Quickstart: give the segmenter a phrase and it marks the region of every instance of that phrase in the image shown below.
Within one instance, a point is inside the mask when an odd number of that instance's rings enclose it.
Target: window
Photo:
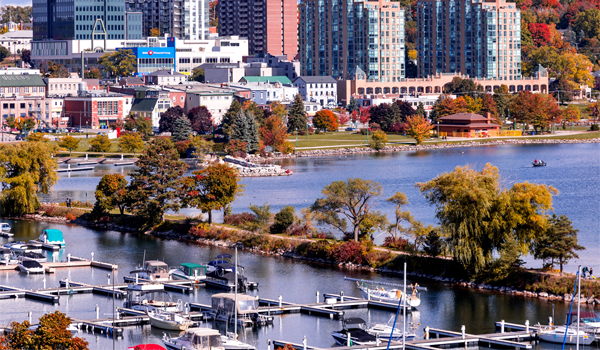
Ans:
[[[184,96],[181,96],[180,99],[181,102],[184,102]],[[175,98],[174,97],[174,99],[175,99]]]

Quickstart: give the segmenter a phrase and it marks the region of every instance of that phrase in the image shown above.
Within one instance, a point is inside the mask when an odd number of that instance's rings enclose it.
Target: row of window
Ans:
[[[98,115],[101,116],[117,115],[119,114],[118,109],[118,101],[98,101]]]
[[[0,87],[0,93],[29,93],[31,89],[31,92],[38,92],[43,93],[45,88],[43,87],[10,87],[4,88],[6,87]]]

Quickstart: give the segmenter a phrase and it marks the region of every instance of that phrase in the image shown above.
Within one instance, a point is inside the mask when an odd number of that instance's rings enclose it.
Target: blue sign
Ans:
[[[167,47],[175,47],[176,45],[176,38],[172,37],[168,37],[170,38],[167,38]]]

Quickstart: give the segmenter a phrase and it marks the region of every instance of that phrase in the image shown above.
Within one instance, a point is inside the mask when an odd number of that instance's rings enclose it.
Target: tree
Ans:
[[[381,130],[378,130],[374,131],[370,140],[369,143],[370,148],[374,149],[378,151],[384,148],[388,141],[387,136],[385,132]]]
[[[282,104],[278,101],[275,101],[270,104],[271,112],[271,113],[279,118],[283,121],[284,121],[287,116],[287,111],[284,105]]]
[[[200,106],[191,109],[188,113],[187,117],[191,123],[192,130],[200,134],[206,134],[213,131],[213,120],[211,114],[205,106]]]
[[[592,8],[578,13],[572,28],[578,33],[583,33],[583,36],[587,38],[595,38],[600,39],[600,9]]]
[[[430,132],[434,127],[430,122],[423,117],[418,115],[407,118],[407,126],[406,130],[407,134],[415,139],[418,145],[422,143],[426,136],[430,134]]]
[[[46,62],[42,62],[39,67],[41,72],[44,77],[51,78],[68,78],[70,74],[68,70],[64,65],[57,63],[53,61]]]
[[[283,153],[290,148],[287,139],[289,136],[284,120],[275,115],[272,115],[264,121],[263,125],[259,130],[259,136],[264,145],[273,147],[276,150]]]
[[[528,25],[528,29],[531,34],[532,39],[534,43],[537,47],[544,46],[548,45],[550,41],[550,31],[547,24],[541,23],[531,23]]]
[[[254,228],[265,228],[270,220],[272,215],[270,210],[271,206],[266,203],[261,206],[249,204],[249,209],[253,212],[256,219],[256,227]]]
[[[424,106],[422,102],[419,102],[416,112],[416,114],[421,116],[425,116],[426,112],[425,111]]]
[[[158,28],[151,28],[149,31],[149,36],[152,37],[158,37],[162,34],[160,34],[160,29]]]
[[[443,247],[443,241],[440,236],[437,230],[431,230],[427,235],[424,242],[424,249],[425,253],[432,257],[436,257],[441,254]]]
[[[201,210],[204,213],[208,213],[208,223],[212,224],[212,211],[223,209],[229,205],[242,190],[239,180],[237,170],[225,164],[215,164],[201,170],[193,172],[193,176],[186,177],[185,182],[185,193],[183,201],[184,205],[194,207]]]
[[[200,136],[192,136],[189,142],[189,147],[194,149],[194,155],[197,159],[202,157],[206,154],[212,151],[214,144],[212,141],[208,141],[204,138]]]
[[[338,112],[338,117],[339,123],[341,126],[346,125],[350,122],[350,117],[347,110],[345,108],[341,107],[339,113]]]
[[[578,89],[579,85],[584,85],[593,86],[593,78],[590,72],[593,66],[588,57],[577,53],[574,49],[568,50],[560,50],[551,46],[541,46],[543,47],[531,49],[523,60],[523,67],[524,75],[530,75],[533,69],[539,65],[548,69],[549,76],[558,80],[564,80],[570,82],[573,89]]]
[[[439,118],[454,114],[461,112],[456,104],[455,105],[454,99],[446,95],[441,95],[434,104],[432,108],[432,120],[435,121]]]
[[[18,124],[16,118],[13,116],[9,116],[9,117],[5,119],[5,124],[11,129],[16,129]]]
[[[476,99],[480,101],[480,105],[478,108],[477,112],[485,117],[489,112],[492,119],[497,123],[501,125],[502,121],[500,120],[498,111],[498,107],[495,101],[491,95],[486,94],[481,98]]]
[[[365,125],[369,123],[370,119],[370,112],[369,108],[365,107],[361,107],[359,110],[358,120],[363,124]]]
[[[237,116],[242,109],[241,105],[237,99],[234,99],[231,104],[227,112],[223,116],[221,126],[222,124],[222,129],[224,134],[230,137],[231,133],[231,129]]]
[[[415,184],[430,203],[436,206],[436,217],[440,222],[442,230],[448,234],[449,248],[455,260],[464,266],[467,271],[478,273],[488,266],[494,260],[494,253],[502,249],[507,241],[515,239],[522,254],[533,251],[537,240],[547,227],[547,217],[545,213],[552,208],[552,196],[556,190],[550,186],[526,183],[514,183],[510,189],[503,189],[500,185],[501,181],[498,169],[489,163],[480,171],[474,170],[468,166],[456,168],[453,172],[445,173],[428,182]]]
[[[0,46],[0,60],[4,60],[5,58],[10,57],[11,53],[8,49],[3,46]]]
[[[203,83],[205,82],[205,71],[201,67],[197,67],[192,70],[192,73],[189,79],[193,81],[195,81]]]
[[[282,209],[275,215],[274,220],[274,224],[270,228],[270,232],[273,234],[285,233],[289,226],[293,225],[294,219],[294,215],[295,211],[293,207],[289,205],[282,207]]]
[[[21,60],[26,63],[30,64],[31,62],[31,51],[27,49],[25,49],[21,51]]]
[[[454,77],[451,82],[444,85],[444,93],[451,94],[455,94],[464,95],[472,97],[476,97],[478,92],[483,92],[483,88],[480,84],[476,84],[473,80],[467,79],[463,79],[459,77]]]
[[[52,313],[46,314],[40,318],[38,327],[34,331],[30,329],[30,323],[26,319],[23,323],[13,322],[11,324],[12,332],[7,335],[6,340],[6,344],[0,344],[0,346],[5,345],[4,349],[24,349],[28,350],[39,349],[55,349],[88,350],[88,342],[82,338],[77,337],[73,337],[72,333],[67,329],[71,322],[70,318],[58,311]]]
[[[549,221],[549,225],[547,229],[537,242],[534,255],[536,259],[550,260],[550,264],[553,269],[556,260],[560,267],[560,274],[563,275],[563,266],[570,260],[574,258],[579,258],[578,254],[574,251],[586,249],[578,244],[577,236],[578,230],[573,228],[572,223],[567,216],[563,215],[558,216],[555,213]]]
[[[119,141],[119,148],[123,151],[127,153],[131,153],[136,154],[136,150],[144,148],[144,143],[140,134],[136,132],[125,132],[120,134]]]
[[[393,196],[387,199],[388,202],[395,204],[395,222],[389,227],[389,231],[391,235],[393,240],[398,240],[401,234],[406,236],[411,228],[402,226],[402,222],[410,223],[413,221],[412,214],[408,211],[404,211],[401,209],[409,203],[405,194],[401,192],[396,192]]]
[[[132,206],[136,213],[144,218],[148,226],[161,222],[166,211],[179,212],[180,204],[178,194],[181,188],[181,178],[187,169],[187,165],[179,159],[179,154],[171,141],[167,138],[156,138],[153,143],[145,148],[136,165],[138,169],[131,174],[131,182],[127,191],[131,191]]]
[[[353,97],[352,96],[349,102],[348,109],[349,113],[353,113],[354,111],[358,111],[359,109],[358,103],[356,99]]]
[[[287,130],[289,134],[297,130],[303,130],[306,128],[307,120],[303,102],[302,97],[298,94],[297,94],[290,108],[288,115]]]
[[[97,217],[99,217],[108,213],[114,208],[118,208],[121,215],[123,215],[127,204],[126,196],[127,188],[127,181],[123,175],[118,173],[116,174],[108,174],[103,176],[96,188],[95,193],[95,197],[96,201],[94,205],[93,212]]]
[[[102,78],[102,75],[99,69],[95,68],[92,68],[92,69],[85,71],[84,74],[85,79],[98,79]]]
[[[586,107],[586,111],[589,112],[592,117],[597,120],[600,116],[600,103],[596,102],[595,102],[588,104],[588,106]]]
[[[191,123],[187,117],[183,116],[175,120],[174,126],[172,134],[172,141],[175,142],[185,141],[189,140],[192,132]]]
[[[56,160],[52,156],[55,151],[55,147],[46,143],[38,142],[26,142],[15,144],[0,144],[0,190],[0,208],[2,216],[18,216],[32,213],[39,208],[40,204],[37,194],[39,192],[47,194],[58,179],[56,170],[58,166]]]
[[[35,127],[37,123],[35,119],[31,117],[27,117],[23,118],[19,118],[18,121],[18,128],[24,132],[31,130]]]
[[[26,141],[33,142],[48,142],[48,140],[45,136],[49,134],[37,132],[32,132],[26,137]]]
[[[380,184],[369,180],[365,180],[358,178],[351,178],[346,181],[335,181],[328,185],[322,190],[323,198],[318,198],[311,207],[311,210],[314,214],[318,222],[330,225],[346,234],[347,220],[353,228],[351,232],[356,242],[359,238],[359,232],[361,223],[367,219],[371,213],[371,207],[373,199],[381,195],[382,189]]]
[[[529,91],[521,91],[511,100],[510,109],[511,116],[515,117],[517,121],[528,124],[532,124],[535,128],[537,130],[549,127],[553,117],[557,117],[560,112],[557,103],[550,95],[542,94],[534,94]]]
[[[332,111],[325,109],[326,110],[321,110],[317,112],[313,118],[313,122],[314,126],[320,129],[325,130],[330,132],[337,131],[339,126],[338,122],[337,117]]]
[[[256,122],[252,114],[248,112],[240,111],[234,122],[232,126],[231,131],[230,140],[238,140],[247,143],[246,150],[247,153],[253,153],[259,150],[259,140],[258,127]]]
[[[90,151],[95,152],[100,152],[104,153],[110,151],[112,144],[107,135],[105,134],[100,134],[90,140]]]
[[[161,114],[159,122],[159,128],[160,132],[173,132],[176,120],[183,117],[186,115],[185,111],[182,107],[178,106],[173,106],[175,107],[171,107]]]
[[[265,115],[265,110],[259,107],[257,103],[253,101],[249,100],[246,100],[242,105],[242,109],[253,116],[258,126],[262,125]]]
[[[561,117],[563,125],[563,129],[566,129],[566,123],[569,122],[574,122],[579,120],[580,118],[580,112],[578,108],[572,105],[569,105],[568,107],[562,110],[561,111]]]
[[[70,135],[66,135],[60,139],[60,141],[58,144],[59,147],[68,149],[70,153],[70,157],[72,155],[72,151],[78,148],[79,147],[80,139],[74,137]]]
[[[129,76],[135,71],[136,63],[136,57],[133,53],[131,49],[125,49],[123,50],[119,50],[112,53],[106,53],[102,55],[98,63],[114,76],[118,77],[123,76]]]
[[[497,109],[498,113],[501,118],[506,119],[508,115],[508,108],[511,101],[511,95],[508,86],[503,83],[495,92],[494,90],[493,98],[496,104]]]
[[[32,6],[15,6],[7,5],[0,8],[0,23],[7,23],[11,22],[18,23],[31,23],[31,18],[33,17],[32,12]]]

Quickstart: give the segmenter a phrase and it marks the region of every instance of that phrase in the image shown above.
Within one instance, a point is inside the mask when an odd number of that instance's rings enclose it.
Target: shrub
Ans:
[[[256,218],[252,213],[244,212],[243,213],[235,214],[231,214],[224,217],[224,223],[227,224],[240,227],[244,227],[250,224],[256,223]]]
[[[181,141],[175,142],[175,146],[180,156],[180,158],[187,158],[187,151],[189,147],[190,149],[190,140],[183,140],[185,141]]]
[[[383,246],[389,248],[401,250],[405,250],[408,244],[408,239],[396,238],[389,236],[385,237],[385,238]]]
[[[380,124],[376,123],[372,123],[369,125],[369,129],[372,131],[380,130],[381,128]]]
[[[274,217],[274,224],[270,227],[270,231],[272,234],[276,234],[285,232],[294,222],[294,208],[288,205],[283,207]]]
[[[227,144],[224,151],[230,155],[235,155],[237,151],[238,152],[244,152],[244,155],[247,148],[248,143],[238,140],[230,140]]]
[[[367,135],[368,130],[367,128],[364,128],[360,129],[361,136],[362,135]]]
[[[74,220],[79,217],[85,213],[85,211],[80,209],[74,208],[69,208],[60,206],[44,204],[37,210],[45,216],[50,217],[64,217],[70,220]],[[68,214],[72,214],[68,217],[67,216]]]
[[[322,132],[318,129],[317,128],[314,132],[314,134],[319,134]]]
[[[329,242],[325,240],[320,241],[311,243],[306,250],[305,255],[313,259],[322,259],[328,261],[332,259],[332,246]]]
[[[591,131],[599,131],[600,129],[599,125],[597,124],[592,124],[590,128]]]
[[[214,143],[212,147],[212,151],[216,153],[223,153],[225,152],[225,148],[226,144],[224,143]]]
[[[406,125],[405,123],[400,122],[396,122],[389,127],[389,131],[392,132],[397,133],[401,133],[405,131]]]
[[[310,231],[307,225],[303,225],[293,224],[287,228],[287,234],[293,236],[298,236],[303,237],[308,235]]]
[[[361,243],[353,241],[348,241],[341,244],[336,245],[333,249],[333,256],[337,262],[343,263],[345,262],[349,262],[361,265],[365,263],[365,259],[363,255],[364,251],[364,247]]]

